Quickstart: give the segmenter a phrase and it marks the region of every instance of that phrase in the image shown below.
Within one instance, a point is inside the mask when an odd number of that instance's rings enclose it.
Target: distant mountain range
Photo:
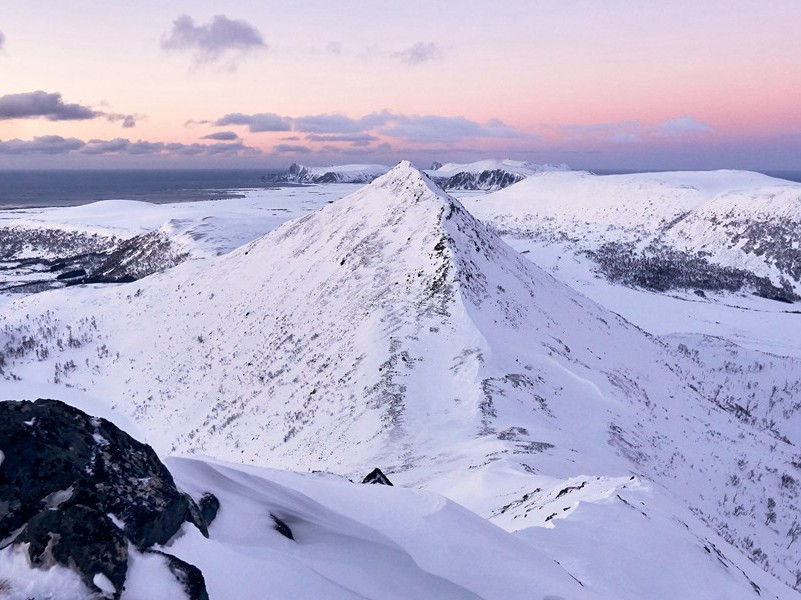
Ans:
[[[558,170],[562,171],[569,170],[566,165],[539,165],[523,161],[516,161],[508,160],[485,160],[467,164],[451,163],[444,164],[434,163],[430,169],[424,171],[432,180],[445,189],[458,190],[480,190],[489,191],[501,189],[513,184],[535,173]],[[263,177],[268,182],[310,184],[339,183],[369,183],[389,170],[389,166],[355,164],[324,167],[311,167],[294,163],[284,172]]]

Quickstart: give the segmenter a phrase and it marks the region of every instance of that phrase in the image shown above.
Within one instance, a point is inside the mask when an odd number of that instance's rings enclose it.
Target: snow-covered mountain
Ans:
[[[504,190],[468,201],[470,210],[502,234],[515,237],[570,241],[582,249],[596,251],[603,247],[608,258],[645,261],[671,251],[715,265],[748,273],[767,280],[787,297],[801,294],[801,184],[744,171],[712,171],[597,176],[586,172],[552,172],[539,174]]]
[[[185,260],[206,258],[226,253],[261,236],[286,220],[305,214],[341,197],[356,186],[322,186],[296,199],[294,190],[290,188],[243,190],[243,197],[223,200],[158,205],[145,202],[118,200],[103,201],[76,207],[36,208],[0,212],[0,291],[30,293],[88,281],[95,282],[136,279],[172,267]]]
[[[436,163],[429,169],[424,172],[441,187],[448,190],[477,190],[492,191],[504,188],[520,181],[536,173],[548,171],[566,171],[570,169],[566,165],[536,164],[525,161],[506,160],[484,160],[466,164],[452,163],[441,164]]]
[[[791,598],[797,585],[798,485],[799,404],[792,398],[800,376],[797,362],[771,356],[770,385],[753,387],[745,408],[729,390],[741,389],[749,371],[761,371],[768,358],[758,353],[742,355],[735,349],[714,368],[690,346],[658,340],[564,285],[522,257],[409,163],[402,163],[364,189],[223,256],[184,264],[137,282],[103,289],[75,288],[31,296],[6,305],[0,320],[1,373],[5,379],[58,384],[110,399],[112,405],[134,419],[157,447],[169,452],[201,452],[218,458],[300,470],[326,470],[357,476],[379,464],[396,483],[439,491],[552,554],[595,597],[673,598],[680,579],[685,597],[755,597],[758,593]],[[655,547],[664,559],[652,577],[640,576],[656,556],[642,557]],[[598,548],[568,551],[586,534],[599,541]],[[611,570],[605,558],[615,551],[626,557]],[[536,180],[570,175],[545,172]]]
[[[301,165],[294,162],[285,172],[263,176],[265,181],[280,183],[316,184],[335,183],[368,183],[387,172],[391,167],[375,164],[353,164],[317,167]]]

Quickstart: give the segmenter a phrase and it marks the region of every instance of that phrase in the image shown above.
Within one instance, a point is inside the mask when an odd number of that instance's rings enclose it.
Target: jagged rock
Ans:
[[[42,399],[35,401],[0,401],[0,538],[5,544],[29,543],[28,552],[33,565],[45,567],[55,562],[78,571],[91,589],[98,589],[93,580],[99,572],[114,585],[119,597],[127,568],[127,548],[129,542],[141,550],[169,541],[185,521],[191,522],[207,536],[207,524],[200,509],[190,497],[177,489],[170,473],[150,447],[137,441],[108,421],[92,417],[59,401]],[[215,499],[206,501],[207,507],[220,504]]]
[[[183,587],[188,599],[189,600],[210,600],[205,585],[205,580],[201,570],[195,566],[165,552],[151,549],[150,553],[161,555],[166,559],[169,570],[176,578]]]
[[[393,486],[393,485],[386,475],[378,468],[376,468],[368,474],[362,481],[363,484],[375,484]]]
[[[282,535],[287,538],[294,541],[294,536],[291,530],[286,523],[273,514],[271,512],[270,516],[274,522],[274,526],[276,530]]]

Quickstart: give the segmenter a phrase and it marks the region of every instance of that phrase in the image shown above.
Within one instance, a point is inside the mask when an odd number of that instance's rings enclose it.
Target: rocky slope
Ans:
[[[424,172],[443,189],[452,190],[474,190],[495,191],[509,186],[537,173],[549,171],[566,171],[570,169],[565,165],[536,164],[525,161],[506,160],[485,160],[467,164],[453,163],[440,164],[435,162],[431,169]]]
[[[154,547],[168,543],[186,520],[205,535],[219,505],[213,495],[204,495],[199,507],[192,498],[177,489],[169,472],[150,447],[136,441],[108,421],[92,417],[59,401],[39,400],[0,403],[0,550],[7,554],[19,549],[26,551],[31,567],[49,570],[54,564],[77,572],[86,588],[104,597],[119,599],[125,586],[129,560],[146,555],[161,564],[163,572],[173,574],[189,600],[208,599],[202,574],[197,568]],[[25,579],[5,582],[5,593],[14,594],[17,586],[25,587]]]
[[[369,164],[354,164],[323,167],[307,166],[293,163],[285,172],[263,176],[264,181],[280,183],[317,184],[344,183],[369,183],[389,170],[389,166]]]

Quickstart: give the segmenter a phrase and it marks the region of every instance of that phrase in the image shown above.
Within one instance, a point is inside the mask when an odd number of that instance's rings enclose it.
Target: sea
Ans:
[[[241,197],[243,189],[284,187],[286,185],[264,182],[262,177],[277,171],[265,169],[261,170],[74,170],[0,171],[0,209],[81,205],[102,200],[122,199],[161,203],[183,202]]]
[[[288,184],[265,183],[263,176],[277,172],[271,169],[255,170],[207,170],[80,170],[0,171],[0,209],[81,205],[102,200],[120,199],[162,203],[184,202],[242,197],[244,189],[284,187]],[[765,172],[769,175],[801,183],[801,172]],[[598,174],[630,173],[635,171],[593,170]]]

